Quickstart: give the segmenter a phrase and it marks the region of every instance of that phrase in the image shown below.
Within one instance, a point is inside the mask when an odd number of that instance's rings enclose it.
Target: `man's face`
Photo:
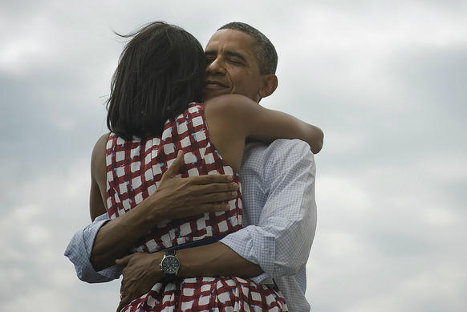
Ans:
[[[261,98],[259,91],[263,84],[262,80],[263,76],[260,71],[253,39],[249,35],[237,30],[224,29],[216,32],[211,38],[206,47],[205,53],[207,61],[206,76],[206,84],[204,90],[204,99],[207,100],[213,97],[225,94],[242,94],[258,102]]]

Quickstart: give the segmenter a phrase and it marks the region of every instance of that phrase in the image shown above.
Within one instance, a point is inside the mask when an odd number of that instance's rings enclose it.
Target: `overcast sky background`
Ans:
[[[247,22],[263,31],[275,45],[279,55],[279,89],[263,105],[288,112],[321,127],[325,133],[324,149],[317,155],[317,179],[318,229],[308,264],[308,287],[306,295],[316,312],[467,311],[467,195],[467,2],[462,0],[324,1],[88,1],[2,1],[0,5],[0,213],[0,311],[114,311],[118,303],[119,282],[91,285],[79,281],[63,252],[73,233],[88,222],[89,162],[94,143],[105,130],[105,101],[109,93],[110,80],[124,43],[111,32],[129,32],[149,21],[162,20],[179,25],[194,34],[204,46],[213,32],[221,25],[234,20]]]

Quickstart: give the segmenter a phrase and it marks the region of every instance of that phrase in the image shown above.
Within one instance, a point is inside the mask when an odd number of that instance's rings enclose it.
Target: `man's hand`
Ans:
[[[220,242],[192,248],[181,249],[177,251],[177,257],[181,264],[177,277],[182,278],[210,276],[231,276],[250,277],[259,275],[263,272],[259,265],[249,262],[227,246]],[[117,311],[119,311],[133,300],[138,298],[145,294],[158,282],[164,277],[160,264],[165,252],[157,252],[155,253],[135,253],[127,256],[121,259],[117,259],[116,263],[125,267],[123,270],[123,277],[120,290],[121,300]]]
[[[124,266],[123,273],[123,277],[120,290],[121,301],[117,309],[117,312],[119,311],[133,300],[145,294],[163,277],[163,273],[160,267],[160,263],[162,259],[162,253],[140,253],[138,252],[116,260],[116,264]]]
[[[159,186],[155,193],[148,197],[135,207],[123,215],[106,223],[99,231],[95,239],[91,255],[91,262],[96,271],[101,270],[114,264],[115,260],[128,254],[128,250],[158,223],[165,219],[175,219],[198,215],[206,212],[223,211],[229,208],[226,202],[236,197],[239,186],[233,182],[231,176],[223,175],[207,175],[184,178],[176,177],[183,162],[184,153],[180,151],[175,160],[163,175]]]
[[[180,150],[176,158],[163,175],[159,186],[156,192],[146,199],[153,206],[157,207],[157,221],[168,218],[173,219],[177,219],[201,214],[207,212],[224,211],[230,209],[226,202],[236,197],[239,188],[238,184],[232,182],[232,176],[222,175],[210,175],[194,176],[186,178],[176,178],[180,168],[184,162],[184,154]]]

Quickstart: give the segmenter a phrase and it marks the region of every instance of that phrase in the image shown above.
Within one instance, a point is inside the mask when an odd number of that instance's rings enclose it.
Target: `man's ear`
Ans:
[[[262,87],[259,91],[259,94],[261,98],[267,97],[268,96],[272,94],[276,89],[278,85],[278,79],[276,75],[274,74],[267,74],[262,76],[263,78],[263,83]]]

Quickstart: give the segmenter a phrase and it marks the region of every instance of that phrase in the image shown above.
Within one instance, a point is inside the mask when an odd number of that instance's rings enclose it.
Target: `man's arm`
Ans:
[[[314,196],[315,168],[313,156],[306,144],[295,139],[275,149],[275,141],[268,149],[270,153],[265,161],[263,181],[255,181],[267,186],[265,206],[259,211],[257,220],[251,220],[253,224],[227,236],[219,243],[177,251],[181,264],[179,277],[214,276],[234,276],[253,277],[258,282],[266,281],[279,276],[295,274],[307,261],[314,235],[316,224],[316,206]],[[164,253],[136,254],[129,256],[119,263],[126,266],[121,291],[124,295],[124,301],[134,299],[148,291],[162,276],[159,265]],[[140,278],[145,272],[153,277],[144,281]],[[249,190],[243,188],[243,199]],[[252,202],[249,209],[259,209],[252,206]]]
[[[264,155],[261,166],[256,165],[255,154],[249,156],[251,169],[257,167],[255,174],[262,175],[261,184],[265,198],[263,202],[264,206],[259,215],[252,213],[255,208],[248,201],[246,209],[250,220],[250,225],[226,237],[221,241],[247,260],[260,265],[265,273],[253,279],[259,282],[286,275],[294,275],[306,264],[314,237],[316,226],[317,213],[315,199],[315,181],[316,169],[313,155],[305,143],[298,140],[276,140],[263,151]],[[249,184],[243,182],[242,189],[244,198],[257,196],[258,191]]]
[[[208,245],[185,249],[177,251],[177,257],[180,261],[181,265],[177,275],[181,278],[213,276],[232,276],[249,277],[256,276],[262,273],[261,267],[254,263],[250,262],[221,242],[219,242]],[[124,266],[123,273],[123,278],[120,291],[121,296],[121,301],[117,310],[122,308],[133,300],[148,292],[154,285],[164,277],[160,265],[165,252],[150,253],[135,253],[118,260],[117,263]]]
[[[180,261],[181,265],[177,275],[182,278],[212,276],[234,276],[247,277],[256,276],[262,273],[261,268],[256,264],[250,262],[242,257],[223,243],[218,242],[209,245],[201,246],[177,251],[177,257]],[[148,292],[154,285],[164,277],[160,265],[165,252],[157,252],[155,253],[135,253],[118,260],[117,263],[125,267],[123,270],[123,278],[120,291],[122,297],[118,310],[122,308],[133,300]]]
[[[315,181],[316,169],[313,155],[308,147],[304,142],[297,140],[279,140],[274,142],[263,152],[265,156],[261,158],[263,164],[255,170],[255,150],[247,150],[245,155],[246,161],[254,164],[244,163],[244,168],[241,173],[243,177],[242,191],[244,200],[244,216],[249,218],[250,225],[238,231],[227,236],[218,243],[180,251],[180,258],[182,265],[180,273],[181,277],[206,276],[233,276],[254,277],[255,281],[260,282],[265,281],[268,277],[273,278],[285,275],[294,275],[307,261],[315,233],[317,213],[315,199]],[[258,196],[258,188],[254,187],[255,183],[261,183],[263,191],[264,200]],[[260,180],[254,175],[263,176]]]
[[[118,278],[121,274],[121,268],[115,265],[100,271],[96,271],[90,261],[92,249],[96,235],[100,229],[109,219],[107,214],[103,214],[95,219],[92,223],[77,231],[72,238],[67,247],[64,255],[74,264],[77,276],[80,280],[92,283],[97,283],[110,281]]]
[[[144,235],[158,222],[167,218],[181,218],[206,212],[221,211],[229,208],[225,202],[237,196],[238,185],[232,182],[232,177],[221,175],[212,175],[183,178],[177,178],[176,175],[183,161],[183,154],[181,151],[175,160],[164,174],[157,191],[131,210],[120,217],[108,222],[108,218],[102,216],[95,220],[92,224],[77,232],[68,246],[65,254],[74,263],[79,278],[89,282],[100,282],[118,277],[115,268],[111,269],[112,273],[110,277],[104,277],[98,272],[105,268],[113,266],[116,259],[125,256],[138,240]],[[91,213],[93,217],[93,207],[91,207]],[[97,156],[101,149],[97,149]],[[91,197],[91,206],[93,202]]]

